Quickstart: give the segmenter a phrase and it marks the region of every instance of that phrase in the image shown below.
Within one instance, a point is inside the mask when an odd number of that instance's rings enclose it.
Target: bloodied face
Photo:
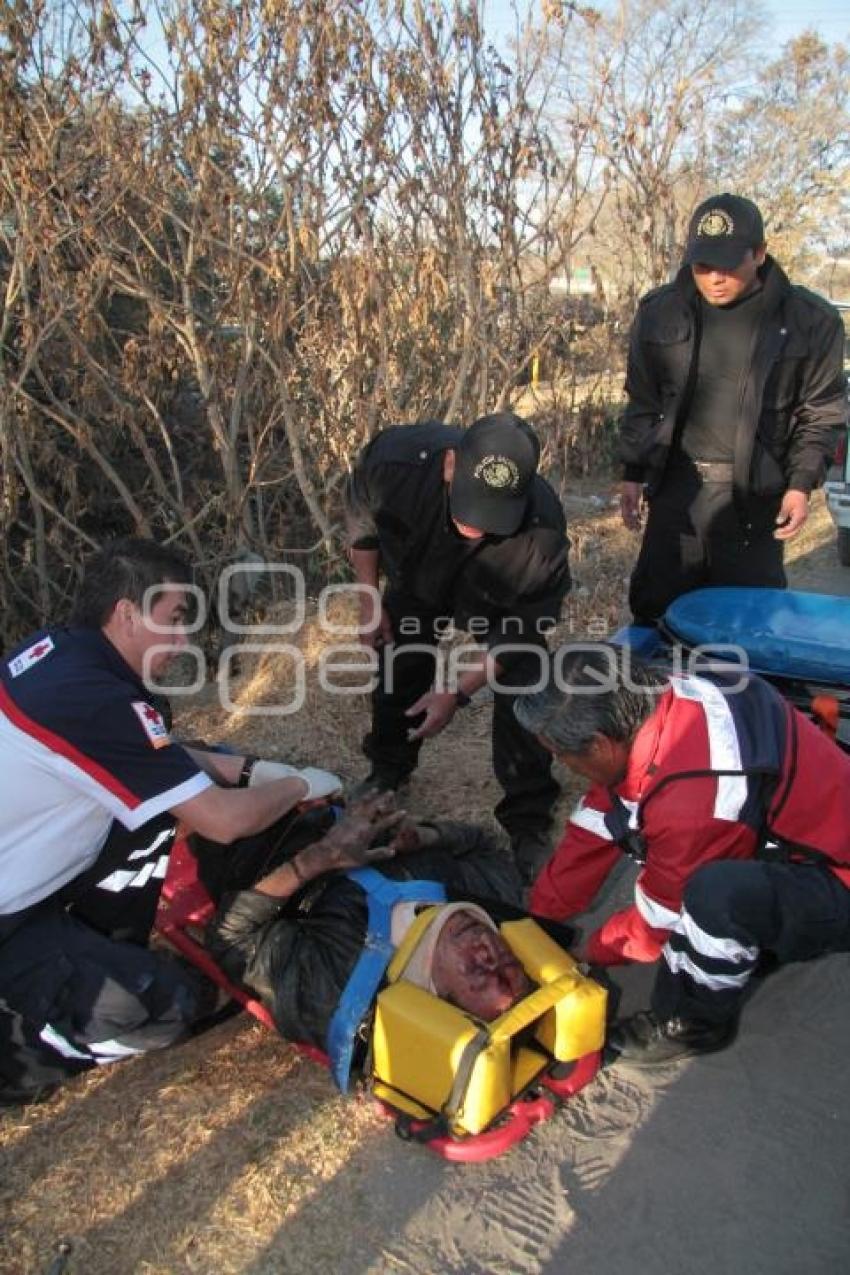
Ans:
[[[498,931],[489,927],[480,917],[471,912],[459,911],[446,922],[436,946],[431,971],[432,983],[436,994],[486,1021],[496,1018],[531,991],[533,986],[520,963]]]

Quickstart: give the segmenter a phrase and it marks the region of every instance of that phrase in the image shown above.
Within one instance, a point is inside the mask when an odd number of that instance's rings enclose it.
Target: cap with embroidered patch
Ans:
[[[519,529],[526,511],[529,490],[538,466],[540,447],[536,434],[523,419],[508,411],[482,416],[466,430],[455,450],[455,466],[449,494],[450,511],[454,520],[489,534],[509,537]]]
[[[749,199],[728,193],[723,193],[711,197],[697,207],[690,220],[684,259],[686,265],[697,263],[725,270],[735,269],[743,260],[747,252],[760,246],[765,242],[763,219],[758,207]]]

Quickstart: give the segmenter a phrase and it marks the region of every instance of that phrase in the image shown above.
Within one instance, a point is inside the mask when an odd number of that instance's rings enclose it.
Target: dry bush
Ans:
[[[317,581],[340,576],[339,487],[352,454],[380,425],[429,416],[461,421],[508,400],[533,351],[547,342],[557,308],[545,289],[588,215],[577,207],[531,290],[523,264],[536,252],[542,215],[527,187],[544,170],[553,200],[567,179],[552,180],[552,155],[539,102],[539,61],[532,52],[509,69],[486,43],[475,5],[459,6],[451,18],[436,0],[412,6],[337,0],[254,0],[237,8],[220,0],[172,0],[160,7],[162,31],[146,24],[141,5],[119,10],[108,0],[7,7],[0,13],[0,269],[5,290],[0,352],[3,565],[0,589],[5,638],[67,609],[84,552],[114,533],[130,531],[180,543],[210,583],[223,563],[248,549],[274,561],[298,561]]]
[[[39,0],[0,7],[0,629],[4,642],[67,611],[85,553],[117,532],[149,534],[185,547],[208,585],[223,564],[246,552],[303,566],[315,584],[344,576],[338,499],[351,454],[382,425],[431,416],[462,423],[491,408],[519,405],[540,424],[554,481],[610,463],[627,326],[640,288],[667,275],[677,256],[689,208],[728,169],[765,204],[784,251],[800,256],[800,232],[816,223],[836,256],[848,159],[846,51],[804,39],[772,64],[757,56],[758,11],[735,0],[625,0],[605,12],[552,1],[519,26],[508,64],[488,41],[481,4],[374,0],[165,0],[154,8],[105,0]],[[590,263],[593,294],[580,300],[568,293],[578,263]],[[760,68],[756,84],[741,81],[740,66]],[[545,383],[528,388],[536,366]]]

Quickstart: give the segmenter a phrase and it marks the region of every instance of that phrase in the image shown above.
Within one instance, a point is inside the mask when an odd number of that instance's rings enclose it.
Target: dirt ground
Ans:
[[[753,1275],[838,1275],[850,1268],[847,1222],[850,1117],[846,1100],[847,1020],[850,957],[782,970],[755,996],[736,1046],[722,1054],[646,1076],[616,1068],[602,1074],[520,1147],[488,1165],[452,1167],[423,1149],[402,1144],[368,1098],[343,1099],[324,1071],[243,1014],[182,1047],[81,1076],[43,1105],[0,1114],[0,1270],[8,1275],[46,1273],[61,1241],[71,1244],[67,1275],[314,1272],[494,1275],[594,1275],[609,1270],[635,1275]],[[306,709],[288,718],[222,713],[211,690],[179,709],[180,731],[293,760],[327,765],[352,780],[364,772],[358,744],[365,720],[365,697],[324,697],[308,682]],[[622,529],[608,489],[579,484],[569,499],[576,583],[562,627],[563,636],[603,635],[625,619],[622,598],[635,543]],[[489,772],[488,708],[473,706],[426,753],[407,800],[408,807],[487,821],[498,793]],[[793,586],[850,596],[850,570],[838,565],[831,524],[819,496],[803,536],[788,554]],[[249,705],[286,678],[286,670],[270,662],[246,674],[240,700]],[[622,977],[625,1010],[646,1001],[647,970],[634,970]],[[624,874],[597,907],[608,908],[630,888]],[[322,639],[307,633],[303,650],[314,663]],[[566,784],[562,816],[577,791]]]

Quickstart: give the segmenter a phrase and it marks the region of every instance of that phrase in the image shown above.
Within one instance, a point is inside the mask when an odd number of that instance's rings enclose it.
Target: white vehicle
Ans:
[[[835,479],[829,478],[824,485],[828,507],[837,528],[837,547],[839,560],[843,566],[850,566],[850,447],[849,449],[846,430],[836,452],[835,463],[829,474],[837,473],[841,476]]]
[[[837,547],[839,560],[843,566],[850,566],[850,448],[848,436],[850,436],[850,422],[838,444],[833,464],[829,471],[824,486],[827,504],[837,529]],[[850,322],[850,302],[846,303],[833,303],[842,314],[846,328]],[[848,352],[850,352],[850,334],[848,336]],[[848,367],[848,359],[845,359],[845,371]]]

